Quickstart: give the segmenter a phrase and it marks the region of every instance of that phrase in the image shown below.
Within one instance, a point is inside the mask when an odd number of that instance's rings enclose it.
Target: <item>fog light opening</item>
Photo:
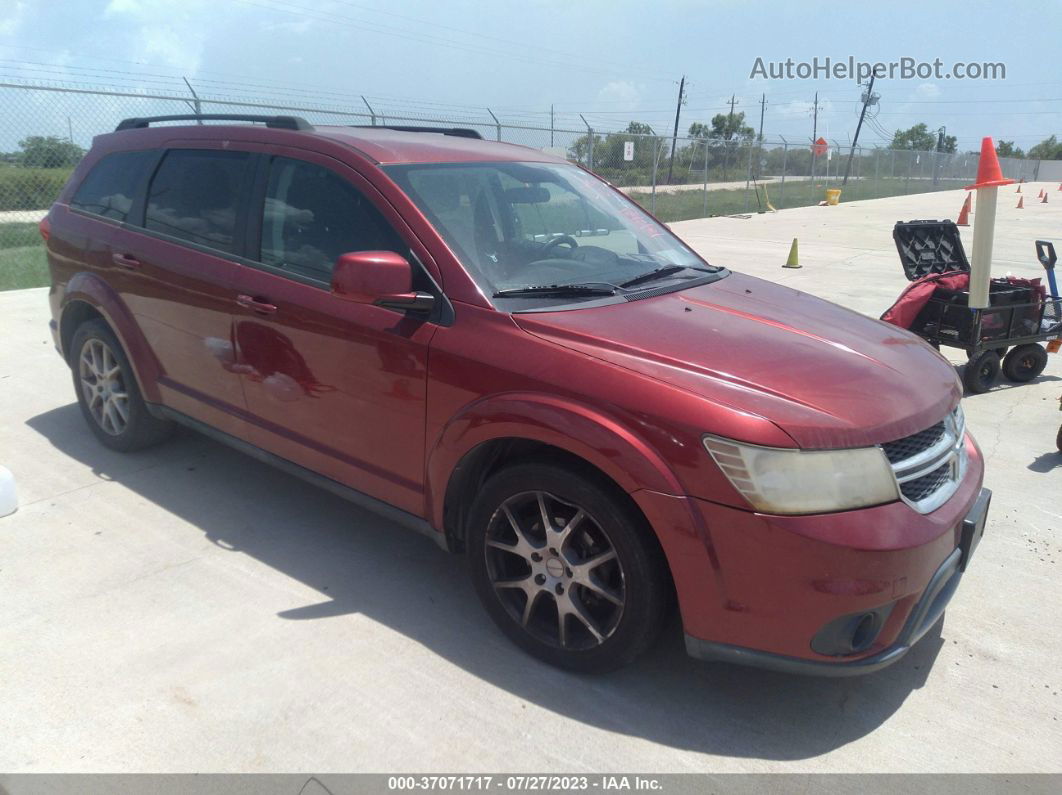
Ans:
[[[851,639],[851,651],[856,652],[863,651],[871,645],[878,634],[879,624],[877,615],[873,613],[867,613],[860,616],[852,632]]]

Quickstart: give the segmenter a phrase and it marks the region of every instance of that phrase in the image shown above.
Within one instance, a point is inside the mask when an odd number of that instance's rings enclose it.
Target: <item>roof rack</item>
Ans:
[[[146,117],[135,117],[122,120],[116,127],[114,131],[145,128],[149,127],[152,123],[168,121],[239,121],[262,122],[267,127],[273,128],[305,131],[315,129],[304,119],[298,116],[230,114],[186,114]]]
[[[432,133],[474,139],[483,139],[483,137],[477,130],[466,128],[434,127],[424,126],[385,125],[351,125],[352,127],[368,129],[385,129],[404,132],[419,132]]]

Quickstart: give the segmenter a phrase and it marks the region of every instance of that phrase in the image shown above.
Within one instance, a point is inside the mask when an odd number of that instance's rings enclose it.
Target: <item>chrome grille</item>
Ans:
[[[967,463],[964,416],[960,405],[940,422],[922,431],[881,446],[892,468],[902,499],[920,513],[929,513],[938,508],[953,495],[965,474]]]
[[[939,442],[946,432],[944,420],[927,429],[899,440],[881,445],[891,465],[898,463],[932,447]]]
[[[901,492],[906,499],[913,502],[918,502],[930,496],[947,483],[951,476],[951,467],[949,463],[945,463],[932,472],[905,482],[900,485]]]

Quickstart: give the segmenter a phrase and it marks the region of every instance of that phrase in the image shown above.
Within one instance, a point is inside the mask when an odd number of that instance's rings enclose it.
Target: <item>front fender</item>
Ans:
[[[74,313],[70,311],[77,302],[88,304],[103,317],[117,337],[130,361],[141,392],[146,401],[154,403],[162,402],[156,381],[161,374],[161,366],[131,312],[118,294],[102,279],[93,273],[81,272],[70,278],[60,302],[59,340],[69,339],[74,330],[66,327]],[[69,360],[70,351],[62,350],[62,355]]]
[[[450,477],[463,457],[482,443],[508,438],[527,439],[552,445],[584,460],[601,470],[629,494],[646,488],[664,494],[682,495],[683,490],[673,471],[654,448],[616,418],[602,411],[562,397],[532,393],[507,393],[481,399],[467,406],[449,421],[440,433],[430,451],[427,470],[429,510],[435,528],[443,527],[445,494]]]

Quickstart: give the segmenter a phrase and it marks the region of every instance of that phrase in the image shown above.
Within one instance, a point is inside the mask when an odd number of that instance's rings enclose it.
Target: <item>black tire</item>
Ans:
[[[1048,355],[1045,349],[1038,344],[1030,343],[1017,346],[1007,354],[1003,360],[1002,367],[1003,374],[1011,381],[1022,383],[1030,381],[1042,373],[1048,362]]]
[[[160,443],[172,433],[175,424],[151,415],[141,394],[130,363],[119,341],[104,321],[96,319],[84,323],[75,330],[70,347],[70,363],[75,391],[82,414],[97,439],[108,448],[122,452],[132,452]],[[104,368],[115,375],[105,379],[96,374]],[[112,405],[110,409],[102,409],[109,401]]]
[[[1001,371],[1000,358],[997,352],[993,350],[986,350],[971,357],[964,367],[963,382],[967,390],[971,393],[977,394],[987,392],[996,382]]]
[[[470,510],[466,538],[472,579],[482,603],[496,624],[514,643],[532,655],[555,666],[584,673],[601,673],[622,667],[648,649],[657,638],[670,607],[671,587],[663,552],[630,499],[609,482],[551,463],[525,463],[506,468],[491,477],[479,492]],[[542,514],[548,515],[553,530],[547,540]],[[524,544],[510,522],[506,508],[524,534]],[[496,582],[523,582],[521,586],[496,587]],[[522,546],[523,552],[505,550],[501,545]],[[579,511],[584,518],[572,523]],[[541,493],[546,509],[537,501]]]

